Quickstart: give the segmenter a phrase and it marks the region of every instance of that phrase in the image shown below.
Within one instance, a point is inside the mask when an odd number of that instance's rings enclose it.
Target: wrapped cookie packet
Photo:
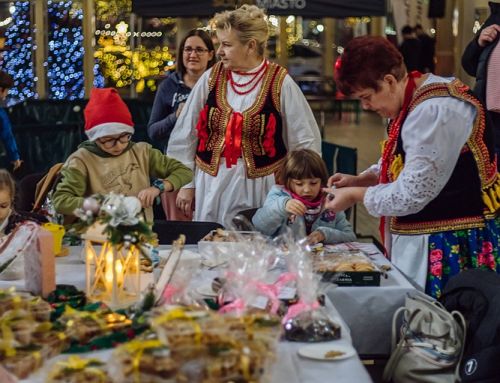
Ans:
[[[340,338],[340,326],[330,319],[326,311],[318,301],[320,277],[313,272],[313,268],[309,252],[307,248],[298,243],[289,243],[288,268],[289,271],[297,276],[297,288],[299,300],[296,304],[290,306],[282,321],[284,329],[284,338],[289,341],[306,342],[314,342],[329,341]]]
[[[112,383],[113,381],[109,376],[105,368],[105,364],[101,361],[97,359],[79,358],[81,357],[72,355],[67,358],[67,359],[57,362],[53,367],[47,378],[47,383]]]

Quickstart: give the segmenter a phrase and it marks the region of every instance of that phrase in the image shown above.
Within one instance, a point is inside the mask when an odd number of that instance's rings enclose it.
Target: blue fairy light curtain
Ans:
[[[46,67],[48,98],[53,99],[79,99],[84,97],[83,57],[84,53],[83,42],[83,13],[81,0],[51,0],[47,1],[48,33],[47,60],[43,63]],[[30,18],[32,2],[28,1],[15,1],[11,7],[12,21],[5,32],[5,51],[2,62],[1,68],[9,73],[14,79],[14,87],[10,90],[8,101],[10,105],[32,98],[38,98],[36,91],[36,74],[34,64],[35,37]],[[98,87],[104,86],[104,79],[97,62],[94,68],[95,79],[93,84]]]
[[[84,56],[83,39],[83,13],[81,1],[61,0],[48,0],[48,21],[49,25],[47,71],[48,81],[48,97],[52,99],[66,99],[68,100],[84,98],[83,56]],[[94,67],[94,86],[99,87],[104,87],[104,79],[99,67],[97,61]]]
[[[84,53],[83,44],[83,33],[82,28],[83,12],[79,4],[72,1],[48,1],[48,22],[49,26],[47,68],[48,86],[48,97],[52,99],[76,99],[84,97],[83,58]]]
[[[31,32],[30,13],[30,1],[16,1],[12,9],[12,21],[6,31],[5,36],[5,51],[2,62],[2,69],[8,72],[14,78],[14,86],[9,92],[9,105],[29,98],[36,97],[35,88],[35,78],[33,60],[32,54],[34,46],[34,39]]]

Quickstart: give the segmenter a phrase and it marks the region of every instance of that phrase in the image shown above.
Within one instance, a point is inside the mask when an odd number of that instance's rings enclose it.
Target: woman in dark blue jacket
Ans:
[[[148,135],[153,141],[164,143],[164,152],[166,153],[169,138],[184,104],[192,88],[203,73],[215,63],[215,49],[211,38],[205,31],[198,29],[192,29],[182,40],[178,50],[177,61],[177,70],[169,75],[160,85],[156,94],[148,126]],[[192,220],[192,214],[186,215],[175,206],[177,193],[162,193],[162,203],[167,219],[174,220]]]

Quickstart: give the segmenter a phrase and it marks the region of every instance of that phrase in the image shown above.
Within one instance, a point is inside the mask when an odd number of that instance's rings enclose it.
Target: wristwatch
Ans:
[[[156,179],[152,182],[152,186],[158,188],[160,190],[160,194],[164,192],[165,190],[164,180],[162,179]]]

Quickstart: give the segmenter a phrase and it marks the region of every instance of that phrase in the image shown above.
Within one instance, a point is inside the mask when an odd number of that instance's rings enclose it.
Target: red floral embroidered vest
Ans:
[[[209,81],[209,94],[205,105],[201,112],[197,125],[198,145],[196,155],[196,164],[203,171],[213,176],[217,176],[221,156],[225,156],[228,166],[235,164],[238,157],[242,157],[245,162],[247,177],[253,179],[273,174],[281,165],[287,152],[283,139],[282,122],[280,111],[280,96],[282,83],[287,73],[285,69],[274,63],[270,63],[262,80],[261,89],[253,105],[242,113],[235,113],[227,101],[228,73],[220,62],[213,67]]]

